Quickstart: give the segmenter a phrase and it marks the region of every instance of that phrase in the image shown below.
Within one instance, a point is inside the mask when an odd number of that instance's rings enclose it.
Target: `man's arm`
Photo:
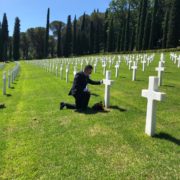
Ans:
[[[88,83],[94,85],[98,85],[102,84],[101,81],[94,81],[90,79],[88,79]]]

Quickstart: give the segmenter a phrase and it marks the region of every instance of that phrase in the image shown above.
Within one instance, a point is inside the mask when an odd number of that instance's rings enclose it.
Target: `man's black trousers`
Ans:
[[[74,95],[75,101],[75,105],[69,104],[67,103],[65,104],[68,109],[86,109],[88,105],[90,97],[90,93],[88,92],[84,92],[78,95]]]

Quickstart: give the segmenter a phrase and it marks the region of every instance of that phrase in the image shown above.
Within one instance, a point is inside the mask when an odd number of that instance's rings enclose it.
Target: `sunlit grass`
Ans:
[[[166,66],[166,72],[164,73],[163,86],[159,90],[166,93],[166,100],[157,104],[157,127],[156,131],[157,137],[151,138],[144,134],[146,110],[146,106],[147,100],[141,96],[141,90],[148,88],[148,77],[151,75],[158,75],[154,68],[158,65],[159,55],[157,55],[155,61],[142,73],[140,64],[137,74],[137,81],[133,82],[131,80],[132,73],[123,61],[121,66],[118,79],[114,79],[115,68],[112,69],[112,77],[115,81],[111,89],[111,108],[108,113],[94,113],[91,111],[84,113],[79,113],[66,109],[59,111],[59,101],[65,101],[73,103],[74,99],[68,95],[73,79],[73,72],[70,76],[70,82],[67,84],[64,79],[62,80],[54,74],[46,72],[38,67],[21,62],[21,70],[20,75],[12,86],[7,92],[12,96],[4,96],[0,95],[0,102],[5,103],[6,108],[0,110],[0,179],[65,179],[63,178],[75,179],[178,179],[180,176],[179,170],[180,166],[179,161],[180,157],[178,144],[180,137],[180,76],[180,70],[171,62],[167,55]],[[89,85],[90,90],[99,96],[92,96],[89,105],[91,107],[95,103],[103,100],[104,90],[104,86],[93,86]],[[96,74],[92,74],[92,79],[98,80],[103,78],[102,69],[99,65]],[[6,65],[5,70],[14,66],[14,63]],[[2,69],[0,75],[2,78]]]

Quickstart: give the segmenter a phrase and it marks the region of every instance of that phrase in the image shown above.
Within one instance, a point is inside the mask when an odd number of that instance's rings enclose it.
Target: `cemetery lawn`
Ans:
[[[0,102],[5,103],[6,108],[0,110],[0,179],[63,179],[67,178],[72,179],[180,179],[180,151],[179,147],[180,139],[180,70],[169,60],[169,56],[166,57],[166,67],[163,79],[163,85],[159,90],[166,93],[166,101],[157,103],[157,121],[156,136],[152,138],[144,134],[145,124],[147,99],[141,96],[141,89],[148,89],[148,77],[151,75],[158,75],[154,68],[158,66],[159,54],[156,54],[156,58],[154,62],[142,72],[142,65],[138,66],[137,77],[137,81],[131,82],[132,74],[128,69],[124,61],[120,67],[119,77],[115,81],[111,89],[111,109],[105,113],[100,112],[96,113],[91,110],[87,110],[84,114],[65,109],[59,111],[59,102],[62,101],[73,103],[74,100],[68,93],[72,83],[73,75],[69,77],[70,81],[68,84],[63,80],[51,73],[45,72],[45,70],[35,66],[20,62],[21,68],[20,74],[11,89],[7,89],[8,96],[0,96]],[[91,92],[97,95],[91,97],[89,105],[91,107],[95,103],[103,100],[104,90],[104,85],[98,86],[93,86],[89,85]],[[92,79],[98,80],[103,78],[102,69],[99,65],[96,74],[92,73]],[[5,66],[4,70],[14,66],[14,63],[10,63]],[[112,78],[113,80],[115,71],[113,66]],[[2,77],[2,70],[0,70],[0,77]],[[2,82],[0,82],[0,87],[2,87]]]

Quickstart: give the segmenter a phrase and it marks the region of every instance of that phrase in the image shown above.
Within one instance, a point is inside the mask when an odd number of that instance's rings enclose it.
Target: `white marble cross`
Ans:
[[[68,83],[69,77],[68,79],[69,73],[69,65],[67,65],[66,70],[66,83]]]
[[[160,60],[159,62],[159,66],[156,68],[155,69],[157,72],[158,70],[158,76],[159,80],[158,85],[161,86],[162,84],[162,73],[164,70],[163,64]]]
[[[145,68],[146,60],[143,60],[141,63],[143,64],[142,69],[142,71],[145,71]]]
[[[81,61],[81,71],[83,71],[83,61]]]
[[[77,72],[77,68],[78,67],[74,66],[74,72],[73,70],[74,78]]]
[[[56,78],[58,75],[58,66],[56,64]]]
[[[176,67],[180,68],[180,54],[178,58],[177,57],[178,62],[178,66]]]
[[[12,87],[11,86],[11,75],[9,70],[8,72],[8,88]]]
[[[147,104],[146,120],[145,133],[149,135],[149,136],[153,136],[155,134],[156,122],[156,102],[164,100],[165,96],[165,93],[158,92],[158,77],[150,76],[149,79],[149,85],[148,90],[143,89],[142,92],[141,96],[147,98],[148,101]]]
[[[117,79],[119,72],[119,65],[118,62],[115,66],[116,71],[115,76]]]
[[[165,63],[165,57],[164,53],[161,53],[160,57],[160,61],[163,63]]]
[[[63,65],[61,63],[60,70],[60,79],[64,78],[63,77]]]
[[[94,67],[94,73],[96,73],[96,69],[97,65],[95,62]]]
[[[102,65],[103,69],[103,75],[105,75],[106,71],[106,63],[105,63]]]
[[[3,72],[3,90],[2,88],[3,92],[3,95],[6,95],[6,72]]]
[[[131,65],[132,61],[130,59],[128,62],[129,67],[129,71],[131,69]]]
[[[110,86],[111,86],[113,82],[114,81],[110,80],[111,76],[111,72],[110,71],[106,71],[106,79],[103,79],[103,84],[105,84],[105,96],[104,97],[105,107],[108,108],[110,107]]]
[[[133,66],[130,68],[133,69],[132,81],[135,81],[136,79],[136,74],[137,66],[135,60],[133,63]]]

